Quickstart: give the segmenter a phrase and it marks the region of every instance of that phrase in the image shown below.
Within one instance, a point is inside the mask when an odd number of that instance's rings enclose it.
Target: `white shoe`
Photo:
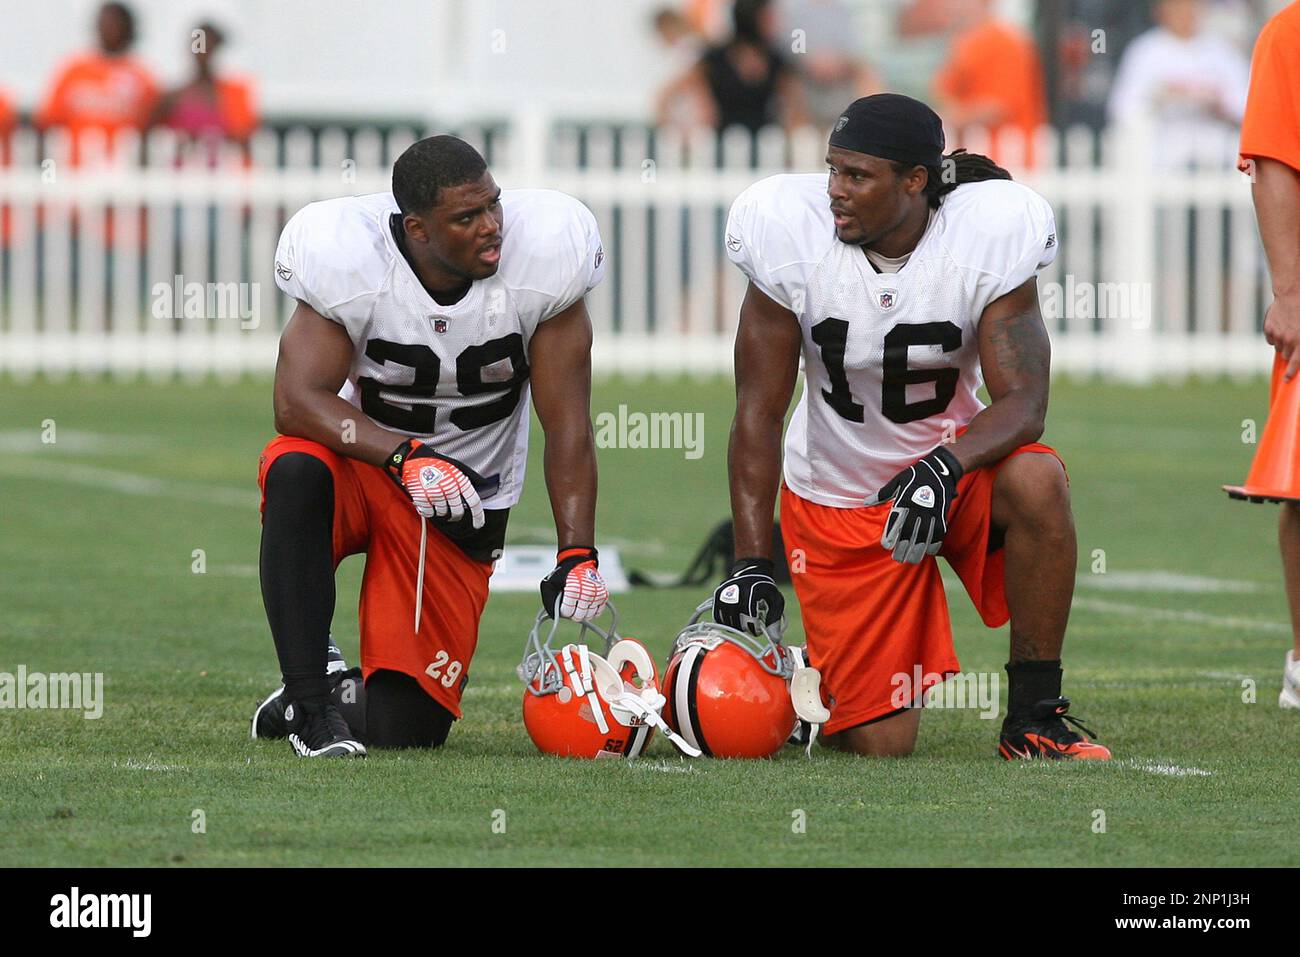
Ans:
[[[1279,698],[1279,708],[1293,710],[1300,710],[1300,661],[1295,660],[1294,651],[1287,651],[1284,669],[1284,682]]]

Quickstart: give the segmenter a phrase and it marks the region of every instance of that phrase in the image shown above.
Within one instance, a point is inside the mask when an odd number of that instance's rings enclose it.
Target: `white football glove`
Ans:
[[[555,615],[557,604],[560,617],[582,622],[597,618],[604,610],[608,597],[608,590],[598,570],[598,554],[595,548],[566,548],[557,553],[557,565],[541,582],[540,587],[543,606],[549,615]]]

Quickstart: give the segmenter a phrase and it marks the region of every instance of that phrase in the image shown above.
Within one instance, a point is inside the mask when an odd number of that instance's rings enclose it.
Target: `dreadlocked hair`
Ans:
[[[940,206],[943,196],[963,184],[994,180],[1012,180],[1011,174],[984,155],[970,153],[963,149],[958,149],[944,157],[942,167],[926,166],[929,178],[923,192],[930,207],[936,209]],[[913,166],[893,160],[892,167],[899,176],[907,173]]]

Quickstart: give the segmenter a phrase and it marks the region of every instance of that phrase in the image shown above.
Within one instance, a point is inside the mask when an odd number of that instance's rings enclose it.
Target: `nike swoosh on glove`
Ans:
[[[964,472],[955,456],[945,446],[939,446],[913,465],[901,471],[864,503],[870,507],[892,500],[893,505],[887,518],[881,540],[882,546],[893,553],[894,561],[919,564],[926,555],[935,555],[940,551],[948,526],[948,514],[957,494],[957,484]]]
[[[593,620],[603,612],[608,599],[608,589],[598,570],[598,553],[595,548],[577,547],[559,550],[556,567],[540,582],[542,605],[549,616],[554,616],[558,601],[560,617],[582,622]]]
[[[415,439],[407,439],[386,460],[385,469],[394,482],[408,494],[419,514],[427,519],[435,518],[455,522],[462,520],[468,510],[475,530],[485,525],[484,510],[476,487],[487,484],[478,473],[456,460],[442,455]]]
[[[763,626],[778,623],[784,614],[784,597],[773,578],[774,563],[770,560],[761,558],[748,558],[735,561],[728,578],[715,589],[713,600],[713,617],[715,622],[759,636],[763,633]]]

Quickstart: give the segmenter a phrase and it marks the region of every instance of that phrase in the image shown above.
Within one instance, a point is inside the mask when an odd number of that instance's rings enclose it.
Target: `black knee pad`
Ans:
[[[319,459],[307,453],[295,452],[282,455],[273,462],[266,475],[264,483],[265,499],[263,523],[275,522],[277,527],[296,528],[300,521],[332,520],[334,507],[333,477],[327,465]],[[289,521],[290,525],[284,526],[283,521]]]
[[[454,720],[452,713],[430,697],[412,676],[389,670],[378,670],[365,683],[366,745],[378,748],[436,748],[444,743]]]
[[[291,452],[278,456],[268,470],[265,479],[265,487],[268,498],[273,494],[318,496],[332,491],[333,481],[329,467],[317,457],[304,452]]]

